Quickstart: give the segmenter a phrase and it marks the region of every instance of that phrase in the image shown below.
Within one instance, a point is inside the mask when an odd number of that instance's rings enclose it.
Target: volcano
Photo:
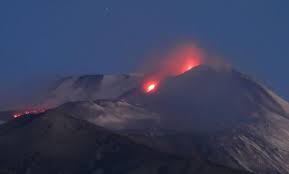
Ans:
[[[165,78],[157,85],[157,89],[149,94],[145,92],[143,87],[144,75],[90,75],[66,78],[58,82],[53,89],[50,101],[61,105],[54,109],[52,115],[69,115],[69,119],[77,120],[93,126],[102,127],[110,132],[127,138],[138,144],[154,150],[159,153],[172,154],[187,159],[200,159],[200,161],[207,161],[211,163],[249,172],[264,174],[280,173],[289,174],[289,140],[289,104],[279,96],[259,82],[246,75],[227,66],[216,67],[211,65],[198,65],[181,74]],[[12,134],[16,136],[20,133],[13,133],[22,123],[17,126],[13,123],[20,119],[29,120],[30,117],[16,119],[1,126],[4,127],[10,124]],[[0,130],[1,135],[6,135],[8,131],[4,128]],[[21,144],[23,140],[16,140],[13,145]],[[37,119],[51,118],[45,113],[46,117],[37,117]],[[69,127],[70,123],[64,124]],[[38,141],[36,137],[33,141]]]
[[[173,130],[177,136],[184,134],[189,134],[188,138],[191,137],[197,137],[197,142],[198,150],[206,158],[217,163],[257,173],[289,173],[289,151],[288,153],[289,143],[289,104],[266,87],[248,76],[228,67],[215,67],[202,65],[178,76],[169,78],[160,85],[157,92],[152,95],[142,95],[136,91],[124,97],[125,100],[131,103],[137,103],[146,109],[160,114],[160,121],[159,129],[168,130]],[[188,154],[192,150],[188,149],[184,154]],[[195,142],[194,138],[190,138]],[[167,142],[172,142],[171,139]]]

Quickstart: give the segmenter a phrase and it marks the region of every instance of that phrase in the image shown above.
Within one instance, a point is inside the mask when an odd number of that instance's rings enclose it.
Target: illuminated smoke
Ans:
[[[170,50],[170,51],[153,62],[153,66],[152,73],[146,77],[143,83],[143,91],[146,93],[150,93],[156,91],[159,84],[159,83],[167,77],[172,76],[177,76],[186,72],[198,66],[203,63],[204,59],[204,55],[200,49],[192,45],[182,45]]]
[[[163,77],[172,76],[176,76],[181,74],[201,64],[203,57],[201,52],[200,49],[194,47],[189,45],[179,47],[169,52],[167,56],[160,65],[159,70],[160,68],[160,73]]]

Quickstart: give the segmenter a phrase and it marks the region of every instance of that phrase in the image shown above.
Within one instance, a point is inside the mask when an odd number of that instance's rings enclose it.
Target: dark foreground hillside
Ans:
[[[39,115],[33,115],[21,117],[0,126],[0,173],[3,174],[88,174],[184,174],[241,174],[246,172],[238,171],[199,160],[187,159],[160,152],[141,144],[136,143],[127,137],[112,132],[85,121],[63,114],[59,110],[55,110]]]

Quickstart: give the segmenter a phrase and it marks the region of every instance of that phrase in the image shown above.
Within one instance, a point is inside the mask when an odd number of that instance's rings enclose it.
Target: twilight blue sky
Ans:
[[[48,0],[0,0],[0,76],[1,82],[0,95],[5,97],[12,93],[16,95],[29,88],[33,88],[32,81],[41,82],[62,76],[73,74],[102,73],[124,73],[134,71],[150,52],[158,48],[167,46],[181,40],[193,41],[210,52],[218,54],[238,69],[251,75],[276,91],[282,96],[289,100],[289,0],[283,0]]]

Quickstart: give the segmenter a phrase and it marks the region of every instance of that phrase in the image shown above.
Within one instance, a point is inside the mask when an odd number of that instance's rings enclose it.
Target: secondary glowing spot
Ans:
[[[150,82],[145,83],[144,87],[144,91],[145,93],[149,93],[153,92],[157,90],[158,83],[154,81],[150,81]]]
[[[152,84],[148,86],[147,90],[148,92],[153,90],[154,88],[155,90],[156,85],[154,84]]]
[[[30,110],[17,113],[13,114],[13,117],[16,118],[27,115],[33,114],[37,114],[45,112],[45,110],[43,109],[33,109],[35,110]]]
[[[163,82],[166,78],[171,76],[174,77],[180,75],[189,71],[203,63],[204,57],[202,50],[192,45],[183,45],[174,49],[163,55],[164,59],[156,60],[156,62],[152,62],[154,66],[150,69],[151,73],[145,76],[146,80],[143,84],[142,88],[142,92],[146,93],[150,93],[154,92],[159,89],[158,88],[159,84]]]
[[[16,113],[18,114],[14,114],[13,117],[16,118],[22,116],[22,114],[20,113]]]

